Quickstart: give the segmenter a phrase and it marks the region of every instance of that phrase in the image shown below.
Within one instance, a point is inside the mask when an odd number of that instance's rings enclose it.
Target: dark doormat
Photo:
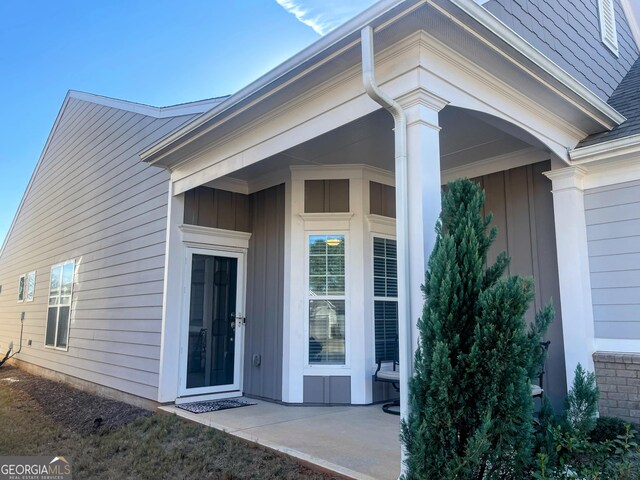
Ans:
[[[228,399],[224,400],[217,400],[205,401],[176,405],[176,407],[197,414],[236,408],[254,405],[257,403],[249,402],[244,400]]]

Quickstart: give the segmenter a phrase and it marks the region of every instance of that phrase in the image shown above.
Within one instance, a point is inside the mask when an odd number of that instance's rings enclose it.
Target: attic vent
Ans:
[[[602,42],[618,57],[618,45],[616,25],[614,5],[614,0],[598,0],[600,24],[601,38]]]

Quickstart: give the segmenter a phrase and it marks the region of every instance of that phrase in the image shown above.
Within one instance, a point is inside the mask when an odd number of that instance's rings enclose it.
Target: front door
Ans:
[[[244,253],[229,252],[189,248],[187,257],[188,285],[187,300],[187,336],[183,350],[186,354],[181,384],[181,395],[206,394],[240,391],[244,316]]]

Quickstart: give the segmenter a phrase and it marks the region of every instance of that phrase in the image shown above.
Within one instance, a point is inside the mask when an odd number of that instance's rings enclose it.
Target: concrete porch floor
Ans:
[[[287,406],[248,398],[257,405],[207,413],[196,414],[171,406],[159,407],[162,411],[176,414],[182,417],[226,432],[237,437],[265,446],[352,478],[389,480],[398,478],[400,463],[399,417],[382,412],[380,405],[364,406],[325,407]]]

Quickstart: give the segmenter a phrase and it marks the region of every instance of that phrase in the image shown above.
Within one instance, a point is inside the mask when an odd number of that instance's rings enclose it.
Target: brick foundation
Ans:
[[[596,377],[600,393],[599,411],[601,416],[610,416],[620,418],[628,422],[638,424],[640,417],[640,354],[597,352],[593,354]]]

